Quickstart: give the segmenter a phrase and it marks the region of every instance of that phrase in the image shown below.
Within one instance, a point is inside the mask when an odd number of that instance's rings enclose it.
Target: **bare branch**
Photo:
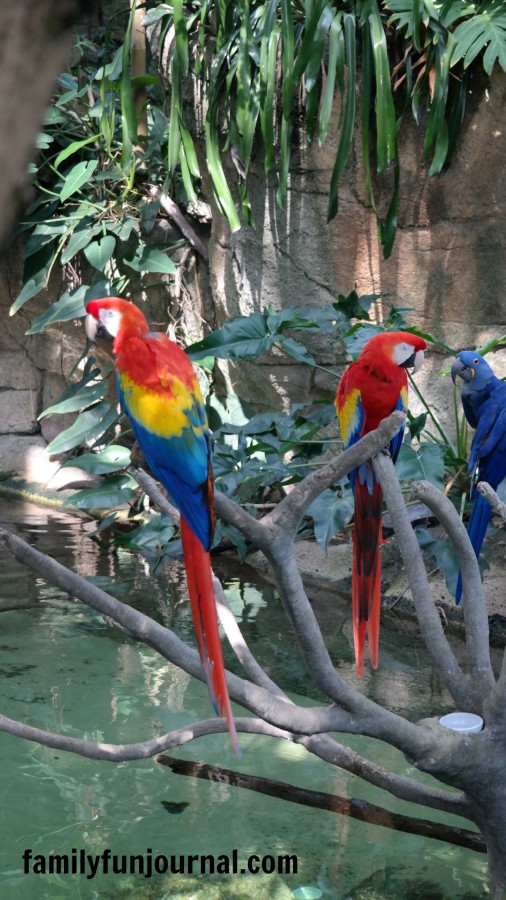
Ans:
[[[487,482],[481,481],[476,486],[477,489],[492,507],[493,511],[497,514],[504,520],[506,520],[506,503],[500,500],[495,490]]]
[[[128,744],[111,744],[80,739],[43,730],[9,718],[0,714],[0,731],[56,749],[67,751],[91,759],[119,762],[150,758],[161,752],[186,744],[198,738],[212,734],[227,732],[228,726],[223,719],[210,719],[191,724],[150,740]],[[243,733],[262,734],[292,740],[291,734],[270,725],[262,720],[248,717],[236,717],[235,722],[237,730]]]
[[[456,703],[463,709],[474,709],[477,704],[477,699],[470,688],[447,641],[440,618],[434,603],[418,543],[410,522],[391,458],[385,454],[379,454],[373,461],[375,473],[381,484],[386,503],[393,522],[402,557],[406,568],[421,632],[428,650],[439,668],[442,677]]]
[[[486,846],[480,835],[475,832],[405,815],[395,813],[363,800],[348,799],[324,792],[310,790],[265,777],[254,776],[217,766],[160,755],[156,761],[171,769],[173,773],[227,784],[314,808],[322,809],[380,826],[436,839],[485,853]]]
[[[445,529],[455,550],[462,577],[464,602],[463,607],[466,632],[466,642],[470,667],[470,677],[469,681],[471,690],[483,701],[495,684],[495,680],[490,659],[488,615],[476,556],[463,523],[453,505],[446,495],[439,491],[429,482],[421,481],[413,485],[414,492],[435,514]]]
[[[468,808],[463,796],[432,788],[404,776],[397,775],[374,763],[327,735],[319,734],[310,736],[292,736],[291,740],[304,746],[308,752],[331,764],[342,768],[374,785],[380,787],[399,798],[445,811],[467,816]],[[232,612],[220,582],[215,577],[215,585],[220,618],[228,639],[238,656],[246,672],[253,682],[269,690],[287,702],[292,703],[288,696],[265,673],[248,647]]]
[[[180,514],[176,507],[165,497],[158,486],[157,482],[140,467],[133,465],[133,476],[146,495],[149,497],[160,512],[168,516],[175,525],[179,527],[180,519]]]
[[[160,204],[165,211],[175,223],[181,232],[195,250],[202,256],[204,260],[208,261],[209,256],[207,248],[190,223],[185,217],[175,202],[157,186],[151,186],[149,192]]]

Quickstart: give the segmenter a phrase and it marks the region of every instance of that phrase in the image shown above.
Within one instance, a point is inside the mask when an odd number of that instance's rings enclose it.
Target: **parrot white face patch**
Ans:
[[[393,358],[396,364],[400,366],[406,366],[407,361],[413,359],[408,366],[413,368],[413,373],[416,373],[422,365],[424,357],[424,350],[419,350],[415,352],[415,348],[410,344],[406,342],[402,342],[393,346]]]
[[[99,310],[99,318],[101,326],[108,334],[111,338],[115,338],[117,335],[120,327],[122,314],[117,309],[103,308]]]

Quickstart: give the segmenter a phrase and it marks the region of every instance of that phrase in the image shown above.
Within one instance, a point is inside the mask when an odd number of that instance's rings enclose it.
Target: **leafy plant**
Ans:
[[[58,80],[59,91],[47,113],[39,140],[39,158],[31,170],[36,198],[26,213],[21,230],[30,233],[26,245],[22,288],[11,308],[12,315],[47,286],[56,266],[64,266],[70,288],[61,298],[33,320],[28,333],[35,334],[54,324],[76,318],[84,313],[85,304],[95,297],[148,288],[156,276],[176,274],[176,266],[170,255],[177,244],[163,249],[147,244],[159,206],[146,189],[144,181],[147,171],[156,183],[164,183],[168,122],[163,112],[163,97],[156,75],[132,77],[130,53],[134,7],[127,21],[124,43],[115,49],[107,34],[99,30],[93,40],[78,40],[80,59],[73,72],[62,74]],[[148,120],[147,137],[138,136],[138,119],[134,101],[134,91],[145,91],[142,114]],[[105,61],[108,52],[112,52],[112,62]],[[89,283],[84,283],[83,269],[89,277]]]
[[[236,185],[244,218],[252,225],[247,175],[261,139],[265,172],[278,169],[278,204],[285,205],[291,162],[291,145],[295,118],[302,115],[309,145],[316,138],[321,145],[332,131],[338,135],[338,147],[329,189],[328,220],[336,216],[339,205],[339,182],[349,160],[356,119],[360,113],[365,178],[372,205],[377,212],[378,231],[385,258],[391,253],[396,231],[399,202],[399,160],[396,137],[409,107],[418,125],[425,122],[425,154],[431,159],[430,174],[437,174],[451,161],[464,115],[468,69],[480,57],[488,75],[496,63],[506,70],[506,14],[501,0],[482,0],[472,4],[458,0],[390,0],[382,5],[375,0],[318,0],[303,5],[285,0],[243,0],[236,4],[223,4],[213,0],[198,0],[190,5],[161,3],[147,12],[144,22],[148,28],[156,24],[167,35],[169,27],[175,28],[176,46],[170,62],[172,149],[169,168],[171,174],[180,169],[188,193],[201,176],[188,165],[189,129],[184,124],[188,113],[181,101],[183,81],[190,76],[198,80],[207,105],[205,132],[207,164],[218,206],[235,231],[241,224],[223,163],[223,155],[230,150],[238,173]],[[390,203],[384,216],[376,208],[376,186],[392,169],[394,177]],[[340,109],[337,122],[334,112],[336,101]]]

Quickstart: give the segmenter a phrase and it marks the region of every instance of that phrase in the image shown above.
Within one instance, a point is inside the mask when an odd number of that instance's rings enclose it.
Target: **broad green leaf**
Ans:
[[[60,200],[63,202],[74,194],[90,180],[98,165],[98,160],[83,161],[75,165],[65,177],[64,183],[60,193]]]
[[[416,449],[404,442],[401,447],[396,464],[397,474],[400,480],[428,480],[439,488],[443,489],[445,445],[430,442],[423,443]]]
[[[175,533],[176,529],[173,522],[166,515],[157,515],[145,524],[140,526],[133,531],[126,535],[121,536],[120,540],[121,546],[134,550],[150,554],[158,554],[162,546],[172,539]]]
[[[298,341],[284,336],[281,336],[278,340],[280,348],[291,357],[298,361],[312,366],[316,366],[317,362],[304,345]]]
[[[93,237],[103,229],[100,224],[93,225],[91,217],[87,217],[79,223],[73,232],[66,246],[63,250],[61,256],[61,261],[63,265],[70,261],[75,255],[86,247],[92,241]]]
[[[90,474],[109,474],[127,468],[130,464],[130,450],[122,445],[111,444],[98,453],[87,453],[77,457],[68,460],[62,464],[62,467],[77,467]]]
[[[25,247],[25,260],[30,256],[38,252],[47,245],[59,239],[66,230],[67,226],[64,224],[50,224],[42,223],[36,227],[30,236]]]
[[[359,323],[351,328],[343,338],[343,342],[348,353],[355,359],[356,359],[370,338],[384,331],[381,326],[373,324],[367,324]]]
[[[313,518],[315,535],[322,549],[326,551],[330,541],[335,534],[341,531],[351,521],[354,511],[354,501],[351,489],[347,489],[340,495],[330,489],[325,489],[305,512]]]
[[[79,491],[64,501],[64,506],[82,509],[107,509],[127,503],[132,499],[138,487],[135,481],[131,476],[123,474],[105,478],[103,482],[99,487],[87,488]]]
[[[119,47],[115,53],[112,62],[98,69],[94,77],[96,81],[108,80],[112,82],[117,81],[120,77],[122,72],[123,54],[123,47]]]
[[[348,66],[345,103],[341,133],[338,150],[331,178],[328,206],[327,222],[334,218],[338,210],[338,184],[349,157],[351,146],[355,117],[356,69],[356,50],[355,17],[350,14],[346,14],[343,19],[344,27],[346,55]]]
[[[275,336],[267,333],[266,316],[260,313],[254,313],[249,316],[243,316],[235,318],[202,340],[186,348],[187,355],[194,361],[210,355],[220,358],[241,359],[255,358],[267,350],[275,340]]]
[[[54,162],[54,167],[57,169],[62,162],[85,146],[98,140],[101,135],[97,134],[81,140],[75,141],[61,151],[56,158]]]
[[[377,5],[374,0],[369,18],[376,84],[376,101],[377,163],[377,172],[383,172],[394,161],[396,152],[396,119],[390,80],[390,67],[387,50],[386,35]]]
[[[33,319],[31,326],[25,334],[36,334],[42,332],[50,325],[58,322],[67,321],[84,316],[85,312],[85,304],[90,297],[87,296],[88,288],[85,284],[73,289],[41,314]]]
[[[456,592],[459,569],[454,551],[449,541],[442,538],[440,534],[434,534],[433,530],[422,528],[416,528],[415,532],[420,548],[432,555],[439,569],[443,572],[448,590],[454,597]]]
[[[136,250],[134,257],[130,259],[124,259],[124,263],[137,272],[145,272],[167,274],[175,274],[176,270],[176,266],[168,254],[161,250],[140,244]]]
[[[329,36],[327,74],[323,91],[319,117],[319,144],[322,145],[327,136],[329,124],[333,106],[335,83],[336,79],[339,55],[344,53],[344,47],[342,25],[342,13],[338,12],[334,17],[330,27]]]
[[[481,4],[479,12],[465,21],[458,24],[453,34],[455,44],[451,61],[452,66],[463,57],[465,69],[469,66],[483,49],[487,48],[483,56],[483,64],[486,72],[490,75],[496,60],[506,72],[506,8],[502,0],[490,0]]]
[[[82,410],[103,399],[108,392],[109,386],[107,382],[102,381],[90,387],[85,387],[73,396],[67,399],[59,401],[46,409],[39,415],[38,419],[57,414],[63,414]]]
[[[116,242],[115,238],[111,235],[105,235],[99,239],[91,242],[84,248],[84,253],[90,264],[100,271],[103,271],[113,255],[115,250]]]
[[[92,442],[111,427],[118,420],[118,413],[116,409],[111,407],[110,403],[102,401],[79,415],[75,423],[52,440],[46,449],[49,454],[57,454],[71,450],[83,444]]]

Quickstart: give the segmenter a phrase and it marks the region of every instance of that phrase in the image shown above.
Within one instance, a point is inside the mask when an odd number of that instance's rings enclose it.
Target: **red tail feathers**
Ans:
[[[371,664],[376,669],[378,665],[379,628],[380,616],[380,593],[381,559],[379,545],[382,541],[381,520],[382,491],[378,482],[374,481],[371,495],[366,484],[360,484],[357,477],[355,485],[355,516],[353,536],[352,605],[354,642],[357,674],[362,676],[366,633],[368,634],[369,653]]]
[[[211,698],[217,714],[226,716],[229,732],[236,754],[241,756],[226,683],[224,662],[219,632],[210,556],[183,517],[181,515],[181,533],[190,600],[195,631],[201,658]]]

